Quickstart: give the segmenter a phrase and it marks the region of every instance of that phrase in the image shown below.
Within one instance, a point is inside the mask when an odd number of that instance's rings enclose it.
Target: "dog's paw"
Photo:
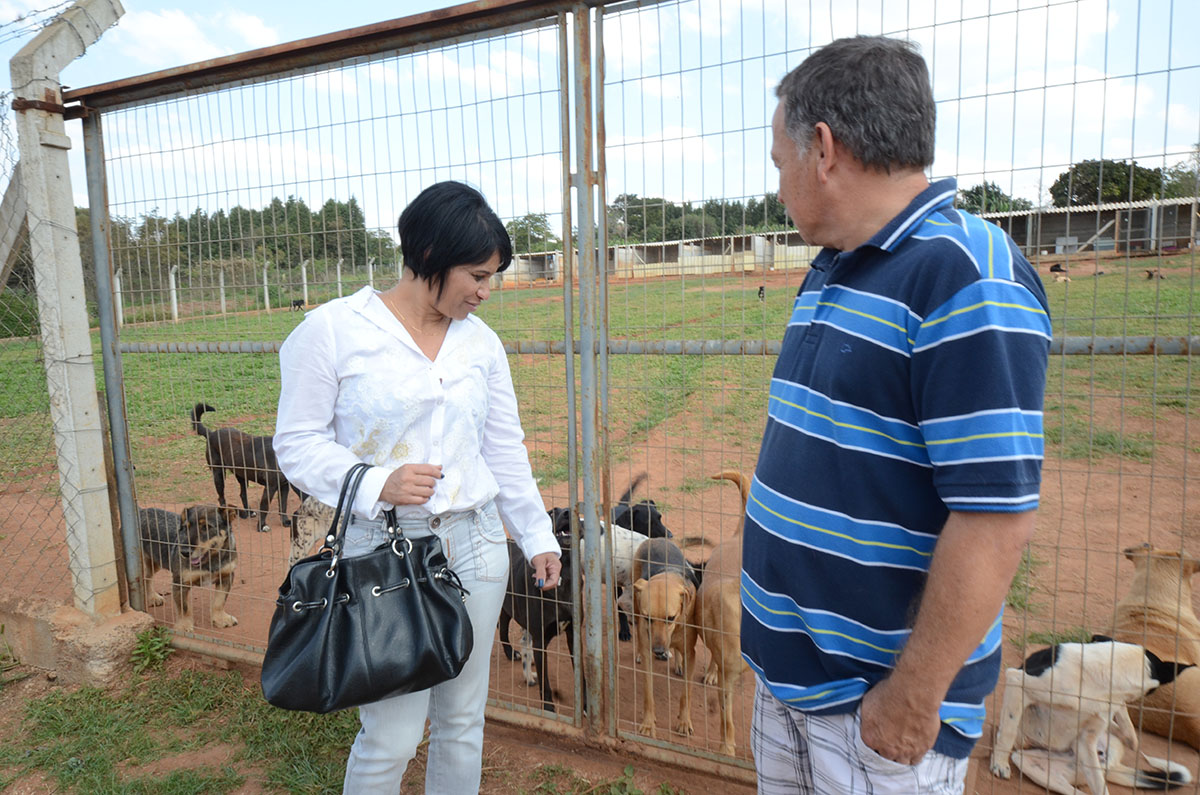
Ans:
[[[1011,776],[1011,766],[1007,759],[998,759],[994,757],[991,759],[990,769],[993,775],[1002,779],[1009,779]]]
[[[618,634],[618,638],[620,641],[627,642],[631,640],[632,636],[631,630],[627,627],[626,627],[619,630]]]
[[[655,738],[656,728],[654,719],[650,718],[648,722],[645,718],[638,726],[638,733],[643,736],[647,736],[651,738]]]
[[[715,661],[711,661],[706,669],[703,681],[704,685],[713,686],[717,685],[719,681],[718,676],[718,668]]]
[[[676,676],[682,677],[684,674],[683,663],[681,658],[675,657],[675,663],[672,667],[672,673]]]
[[[163,595],[153,591],[148,598],[148,604],[151,606],[160,606],[164,604],[164,599]]]
[[[189,632],[193,630],[194,624],[192,616],[189,614],[177,619],[174,626],[176,630]]]
[[[257,527],[258,532],[266,533],[271,531],[271,527],[265,523]]]
[[[238,624],[238,620],[234,615],[223,612],[215,612],[212,616],[212,622],[215,627],[221,627],[221,628],[234,626]]]
[[[239,509],[238,514],[240,518],[246,518],[252,515],[252,512],[246,509]]]
[[[694,729],[690,714],[685,716],[683,715],[679,716],[674,729],[676,733],[685,736],[690,736],[694,734]]]

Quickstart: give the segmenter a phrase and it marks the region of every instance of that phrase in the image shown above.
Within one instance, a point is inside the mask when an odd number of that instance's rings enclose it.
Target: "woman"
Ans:
[[[373,464],[360,485],[347,535],[347,555],[362,554],[385,540],[380,513],[392,505],[406,534],[437,534],[448,559],[470,593],[466,600],[474,631],[474,650],[459,677],[427,690],[386,699],[359,707],[361,729],[350,752],[343,790],[348,793],[398,793],[406,766],[422,737],[427,716],[431,725],[425,792],[458,795],[478,791],[491,645],[509,573],[505,527],[534,567],[539,586],[555,587],[560,574],[559,548],[528,462],[506,353],[497,335],[472,313],[490,295],[489,279],[509,266],[513,250],[505,228],[479,192],[461,183],[443,182],[428,187],[402,212],[398,224],[404,265],[398,285],[379,293],[369,286],[308,313],[280,350],[282,383],[274,445],[280,467],[291,483],[329,505],[335,504],[345,472],[359,460]]]

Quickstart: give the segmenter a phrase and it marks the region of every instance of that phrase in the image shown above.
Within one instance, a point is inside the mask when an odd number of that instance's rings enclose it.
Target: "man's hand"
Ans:
[[[889,677],[879,682],[864,695],[861,712],[861,734],[863,743],[886,759],[910,766],[918,763],[933,746],[940,730],[939,705],[936,699],[929,698],[927,694],[909,692],[904,685]]]
[[[530,562],[535,571],[533,576],[535,583],[541,590],[549,590],[560,584],[561,560],[555,553],[546,552],[535,556]]]
[[[442,466],[429,464],[406,464],[393,471],[386,481],[380,495],[380,500],[395,505],[417,505],[426,503],[432,497],[436,485],[442,476]]]

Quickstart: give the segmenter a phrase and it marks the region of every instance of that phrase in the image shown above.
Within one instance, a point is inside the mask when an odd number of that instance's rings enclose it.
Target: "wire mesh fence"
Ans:
[[[693,566],[737,596],[737,572],[712,555],[736,534],[745,504],[739,477],[754,472],[777,345],[812,256],[777,200],[770,154],[774,84],[810,52],[838,36],[881,33],[917,41],[930,67],[939,114],[933,177],[957,177],[960,205],[991,219],[1009,232],[1045,281],[1056,336],[1045,405],[1046,455],[1038,530],[1008,597],[1004,623],[1006,665],[1045,644],[1110,632],[1122,620],[1117,602],[1130,593],[1141,543],[1183,558],[1196,553],[1198,483],[1194,383],[1200,57],[1185,41],[1195,9],[1177,2],[998,4],[978,15],[918,1],[874,4],[681,2],[604,4],[589,13],[598,42],[595,127],[577,120],[579,65],[569,40],[581,21],[566,14],[488,29],[217,87],[116,103],[102,110],[115,288],[138,505],[176,511],[217,501],[199,424],[269,436],[278,395],[277,345],[313,305],[397,279],[396,216],[419,190],[435,180],[460,179],[478,186],[505,219],[518,257],[479,314],[508,345],[526,441],[547,509],[571,509],[579,500],[581,359],[576,354],[579,245],[569,192],[582,182],[571,164],[583,139],[596,134],[601,303],[598,439],[604,464],[604,510],[656,515]],[[617,614],[637,612],[628,590],[606,588],[602,642],[612,694],[605,726],[614,736],[747,770],[752,678],[712,663],[737,647],[736,627],[714,608],[701,643],[656,661],[622,638]],[[212,626],[209,589],[194,589],[195,637],[254,653],[262,650],[276,586],[307,534],[281,524],[300,504],[294,494],[287,509],[273,502],[262,526],[252,515],[233,520],[240,560],[226,607],[237,626]],[[3,411],[14,432],[3,449],[11,486],[53,516],[56,483],[35,334],[12,333],[0,349],[6,367],[30,384]],[[492,650],[492,704],[514,714],[572,726],[583,720],[575,626],[552,639],[540,673],[498,646]],[[614,523],[603,543],[610,585],[633,560]],[[30,287],[13,275],[0,307],[15,326],[28,316]],[[24,502],[8,511],[22,532],[5,536],[5,550],[38,537]],[[1148,746],[1196,770],[1195,751],[1147,734]],[[976,792],[1017,791],[984,767],[972,774]],[[1176,615],[1191,609],[1186,576],[1177,585]],[[148,609],[167,624],[178,618],[169,601]],[[550,714],[535,676],[552,680]],[[295,523],[320,525],[311,504]]]

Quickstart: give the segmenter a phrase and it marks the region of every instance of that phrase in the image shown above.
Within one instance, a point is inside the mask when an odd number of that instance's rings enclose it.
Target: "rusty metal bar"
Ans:
[[[223,57],[102,84],[64,91],[64,102],[81,102],[92,108],[112,107],[146,100],[160,101],[179,94],[279,78],[282,73],[323,67],[340,62],[457,37],[495,33],[504,28],[542,20],[552,22],[557,14],[580,5],[580,0],[478,0],[459,5]],[[603,0],[583,0],[583,5],[595,5]]]

